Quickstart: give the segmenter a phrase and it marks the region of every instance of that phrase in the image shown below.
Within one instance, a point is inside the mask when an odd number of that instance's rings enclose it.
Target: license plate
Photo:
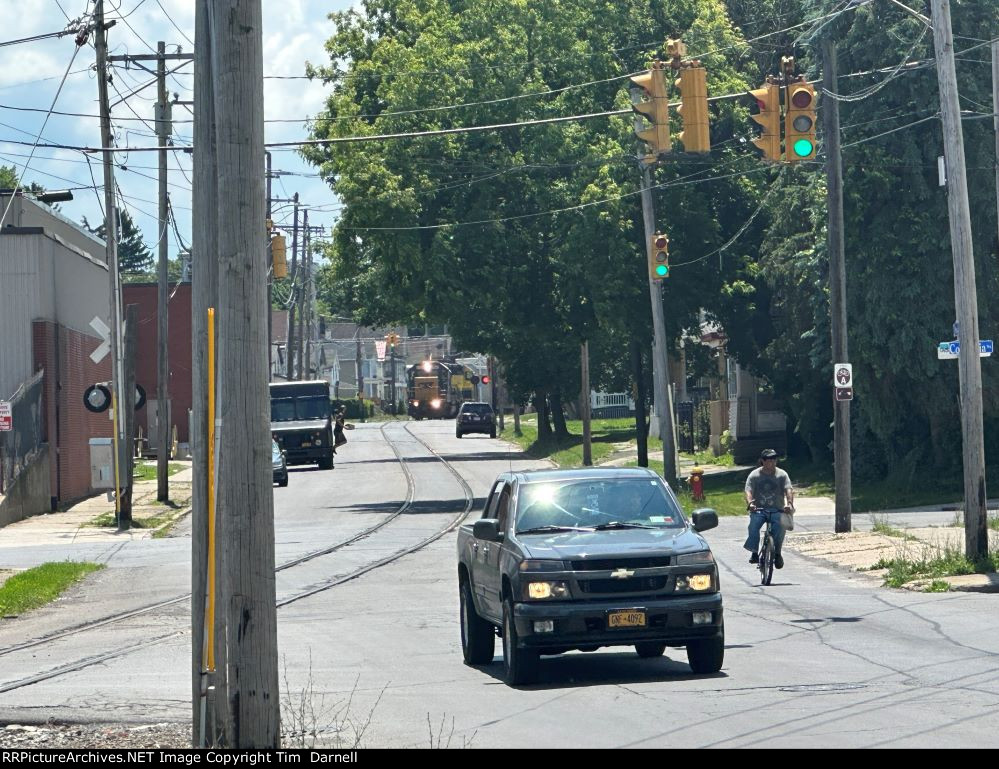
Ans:
[[[613,628],[636,627],[645,627],[647,623],[646,620],[646,611],[640,611],[632,610],[630,611],[617,611],[608,613],[608,627]]]

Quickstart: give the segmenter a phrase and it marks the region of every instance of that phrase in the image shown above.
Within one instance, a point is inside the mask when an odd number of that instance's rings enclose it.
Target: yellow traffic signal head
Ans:
[[[652,280],[663,280],[669,276],[668,252],[668,246],[669,242],[667,236],[660,232],[656,232],[651,239],[649,253],[649,275]]]
[[[787,86],[787,102],[785,120],[785,139],[788,163],[814,159],[816,153],[816,94],[813,86],[803,80]]]
[[[702,67],[689,67],[681,70],[676,85],[680,90],[682,103],[678,111],[682,117],[683,129],[678,137],[684,146],[684,151],[688,153],[706,153],[710,151],[710,143],[706,81],[706,70]]]
[[[762,131],[760,136],[752,140],[753,144],[761,150],[765,159],[774,162],[781,161],[779,85],[772,83],[766,83],[760,88],[751,90],[750,94],[756,99],[759,113],[750,116],[754,121],[761,125]]]
[[[286,245],[286,241],[283,235],[275,235],[270,241],[272,259],[273,277],[279,279],[285,278],[287,274]]]
[[[657,157],[670,151],[671,145],[669,130],[669,113],[663,62],[654,62],[646,72],[631,76],[630,80],[641,89],[646,100],[633,104],[633,110],[644,118],[650,125],[646,128],[636,125],[635,135],[648,145],[651,156]]]

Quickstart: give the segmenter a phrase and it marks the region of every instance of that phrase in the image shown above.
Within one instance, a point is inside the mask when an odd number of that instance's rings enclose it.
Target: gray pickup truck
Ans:
[[[711,549],[699,532],[719,525],[716,512],[709,509],[695,510],[688,520],[671,490],[657,474],[643,468],[591,469],[502,473],[492,485],[481,519],[460,527],[457,540],[462,652],[467,665],[492,663],[496,635],[502,637],[505,681],[511,685],[529,684],[537,677],[540,655],[558,654],[575,649],[589,652],[604,646],[633,645],[641,658],[662,656],[666,647],[686,647],[689,664],[696,674],[709,674],[721,670],[724,654],[724,625],[718,570]]]

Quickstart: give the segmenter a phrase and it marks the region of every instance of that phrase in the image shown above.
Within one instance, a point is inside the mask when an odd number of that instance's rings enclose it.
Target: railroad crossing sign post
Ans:
[[[853,399],[853,395],[852,364],[846,363],[836,363],[834,366],[834,381],[835,399],[838,401],[848,401]]]

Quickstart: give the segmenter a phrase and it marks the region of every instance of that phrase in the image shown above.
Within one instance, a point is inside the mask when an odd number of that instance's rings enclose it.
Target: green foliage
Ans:
[[[9,578],[0,588],[0,617],[16,615],[44,605],[54,600],[70,586],[92,572],[105,568],[103,564],[67,561],[65,562],[50,562],[21,572]]]
[[[918,579],[937,578],[941,577],[995,572],[999,566],[999,554],[994,553],[977,563],[971,561],[962,553],[953,549],[946,549],[938,557],[913,560],[905,558],[883,559],[873,565],[872,570],[887,570],[884,580],[884,585],[892,587],[900,587],[907,583]]]
[[[127,210],[119,208],[118,237],[118,261],[120,274],[133,277],[132,282],[151,280],[156,280],[153,254],[143,240],[142,233],[135,224]],[[85,216],[82,223],[83,227],[104,241],[106,229],[103,222],[96,227],[91,227]],[[171,280],[179,279],[179,262],[175,268],[175,275],[171,275]]]

